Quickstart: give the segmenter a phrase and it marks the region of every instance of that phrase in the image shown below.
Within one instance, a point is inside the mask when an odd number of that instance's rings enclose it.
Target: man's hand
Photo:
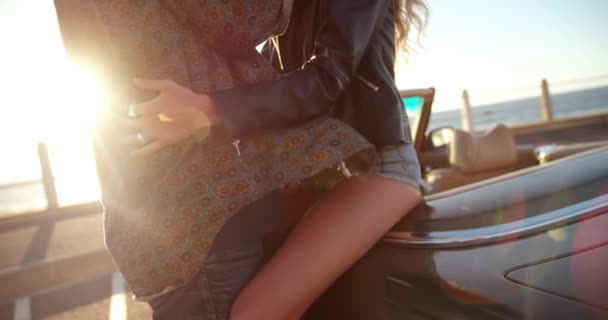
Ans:
[[[131,153],[136,156],[144,156],[155,152],[167,146],[181,142],[196,134],[204,137],[208,135],[210,126],[220,123],[219,118],[214,111],[209,95],[195,93],[189,89],[178,84],[171,80],[157,80],[135,79],[134,84],[142,89],[158,91],[159,95],[153,99],[139,104],[130,105],[129,111],[131,119],[126,124],[134,134],[124,138],[125,142],[137,143],[138,147]]]

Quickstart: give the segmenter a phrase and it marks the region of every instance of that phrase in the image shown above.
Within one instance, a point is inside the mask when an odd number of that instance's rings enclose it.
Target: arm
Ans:
[[[132,131],[146,134],[146,143],[133,153],[139,155],[146,155],[157,151],[168,145],[177,143],[210,126],[222,124],[236,134],[240,135],[283,128],[310,120],[317,116],[327,113],[347,88],[356,71],[372,37],[386,17],[391,2],[387,0],[334,0],[328,1],[325,19],[315,39],[315,58],[307,63],[303,68],[288,74],[276,80],[248,86],[242,86],[208,95],[198,94],[169,80],[139,80],[134,83],[142,89],[160,92],[157,97],[149,101],[134,105],[133,110],[139,117],[127,126]],[[172,118],[170,122],[157,121],[159,113]]]
[[[327,16],[315,40],[315,59],[311,60],[301,69],[283,76],[276,80],[259,84],[239,87],[214,93],[210,95],[214,108],[226,126],[240,133],[248,133],[283,127],[309,120],[317,116],[328,112],[348,86],[365,52],[370,39],[389,11],[390,1],[366,0],[328,0]]]

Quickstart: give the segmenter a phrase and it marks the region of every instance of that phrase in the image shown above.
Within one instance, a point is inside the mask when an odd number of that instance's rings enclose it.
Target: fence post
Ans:
[[[48,209],[58,208],[58,200],[52,171],[49,158],[47,146],[44,142],[38,142],[38,151],[41,169],[42,175],[42,180],[47,201],[47,205]]]
[[[551,122],[553,119],[552,107],[552,103],[548,88],[548,84],[546,79],[542,79],[541,84],[541,111],[542,121],[545,122]]]
[[[467,90],[463,90],[462,97],[463,105],[462,103],[461,116],[461,122],[463,130],[470,132],[474,132],[474,123],[473,116],[470,103],[468,91]]]

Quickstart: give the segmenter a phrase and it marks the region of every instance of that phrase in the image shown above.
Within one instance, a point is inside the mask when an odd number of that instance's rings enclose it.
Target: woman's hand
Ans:
[[[153,99],[139,104],[129,106],[130,119],[128,123],[129,130],[136,133],[124,138],[131,143],[136,142],[139,146],[131,153],[136,156],[144,156],[155,152],[167,146],[181,142],[198,133],[204,137],[208,134],[210,126],[220,123],[219,118],[214,111],[209,95],[195,93],[189,89],[178,84],[171,80],[160,80],[134,79],[135,85],[142,89],[158,91],[159,95]]]

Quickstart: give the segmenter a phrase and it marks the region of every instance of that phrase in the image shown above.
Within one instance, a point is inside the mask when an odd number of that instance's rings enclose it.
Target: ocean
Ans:
[[[541,121],[540,97],[527,98],[477,106],[472,107],[475,130],[482,130],[498,123],[502,123],[511,126],[537,122]],[[595,88],[561,93],[551,94],[553,117],[557,119],[596,113],[608,112],[608,87]],[[429,129],[438,128],[444,126],[452,126],[457,128],[461,128],[461,123],[460,110],[450,110],[432,113],[429,125]]]
[[[99,191],[95,175],[93,158],[90,154],[77,160],[79,172],[71,162],[73,157],[63,158],[63,160],[51,159],[53,170],[65,174],[56,174],[56,187],[60,206],[67,206],[73,204],[95,201],[99,200]],[[475,130],[481,130],[499,123],[514,125],[537,122],[541,120],[540,103],[540,97],[534,97],[472,107]],[[20,183],[20,181],[0,181],[0,217],[26,212],[46,209],[46,199],[42,185],[39,181],[32,181],[28,183]],[[556,119],[595,113],[608,112],[608,87],[595,88],[561,93],[552,94],[553,114]],[[460,110],[446,110],[432,113],[428,130],[445,126],[461,127]],[[28,159],[30,163],[36,160]],[[37,170],[33,175],[38,175]]]

